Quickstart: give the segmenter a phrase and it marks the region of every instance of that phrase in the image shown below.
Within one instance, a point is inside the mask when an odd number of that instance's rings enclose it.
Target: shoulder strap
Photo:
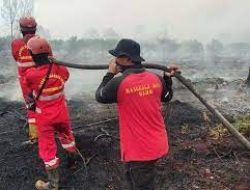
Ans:
[[[36,97],[36,100],[38,100],[41,95],[44,88],[48,80],[52,69],[53,63],[49,63],[49,67],[47,72],[46,75],[44,82],[43,82],[41,87],[40,88]]]

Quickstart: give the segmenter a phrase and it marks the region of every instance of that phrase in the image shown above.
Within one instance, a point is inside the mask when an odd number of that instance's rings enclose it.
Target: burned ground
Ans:
[[[217,139],[210,136],[209,127],[216,125],[216,120],[203,109],[198,108],[189,103],[185,103],[176,99],[169,105],[163,107],[163,113],[167,121],[170,146],[170,154],[157,164],[157,189],[162,190],[169,189],[173,190],[200,189],[233,189],[238,190],[249,189],[250,185],[250,152],[247,151],[230,136],[221,139]],[[84,158],[84,162],[80,157],[76,170],[69,170],[66,166],[66,158],[62,149],[59,148],[59,157],[62,158],[61,171],[61,189],[78,190],[82,189],[91,190],[101,190],[105,189],[110,190],[119,190],[128,189],[125,176],[125,171],[119,157],[119,134],[115,110],[115,105],[107,106],[100,105],[90,100],[75,100],[69,102],[69,106],[78,148]],[[20,144],[26,140],[24,127],[25,122],[23,117],[24,111],[21,103],[1,100],[0,135],[0,148],[1,152],[0,161],[0,190],[27,190],[34,189],[34,181],[37,176],[45,176],[43,164],[37,155],[37,148]]]

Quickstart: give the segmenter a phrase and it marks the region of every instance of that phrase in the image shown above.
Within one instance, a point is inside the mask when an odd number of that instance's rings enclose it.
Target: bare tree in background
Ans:
[[[17,19],[18,19],[22,16],[28,16],[32,14],[34,9],[34,0],[2,0],[1,11],[1,15],[3,20],[9,25],[10,29],[10,35],[12,40],[14,37],[14,31]]]

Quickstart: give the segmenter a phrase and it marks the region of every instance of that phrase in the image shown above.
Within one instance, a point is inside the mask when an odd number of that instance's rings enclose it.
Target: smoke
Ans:
[[[66,84],[66,89],[65,87],[66,94],[68,99],[72,99],[79,98],[84,100],[84,97],[88,97],[92,99],[95,99],[95,92],[103,77],[106,71],[92,71],[80,70],[70,69],[70,76],[69,80]]]
[[[84,1],[78,0],[72,0],[70,3],[65,0],[37,0],[36,3],[35,15],[39,23],[49,29],[53,37],[62,38],[67,38],[71,36],[85,37],[83,34],[91,28],[95,28],[101,34],[106,28],[113,28],[119,34],[124,37],[147,39],[158,36],[167,31],[168,35],[181,40],[196,39],[204,43],[208,42],[214,38],[223,38],[224,43],[241,41],[250,42],[249,31],[250,31],[249,14],[250,0],[241,0],[237,1],[233,0],[180,0],[146,0],[129,0],[125,1],[121,0],[88,0]]]
[[[11,101],[23,101],[21,90],[19,86],[19,84],[17,80],[13,80],[7,83],[1,84],[0,85],[0,90],[1,88],[0,95],[0,99],[7,99]]]
[[[102,80],[102,78],[104,75],[106,71],[86,71],[80,70],[70,69],[70,77],[68,81],[66,82],[65,87],[65,92],[68,100],[69,99],[74,99],[79,98],[84,100],[84,97],[89,97],[87,98],[95,99],[95,91]],[[6,82],[0,83],[0,99],[7,99],[11,101],[23,101],[23,99],[20,87],[16,77],[13,77],[10,81]]]
[[[179,40],[168,38],[159,38],[154,41],[141,41],[142,56],[149,62],[164,64],[173,63],[177,63],[181,66],[182,74],[186,77],[194,81],[199,81],[208,78],[222,78],[229,81],[239,79],[243,79],[247,77],[250,57],[250,44],[243,43],[229,44],[224,44],[217,40],[213,40],[209,44],[205,45],[196,40],[181,41]],[[80,64],[108,64],[111,57],[106,50],[114,48],[118,40],[88,39],[71,38],[67,40],[52,40],[51,42],[54,52],[55,57],[59,60]],[[95,91],[107,70],[98,71],[70,69],[70,78],[66,85],[65,93],[69,99],[89,97],[94,100]],[[6,46],[4,53],[0,54],[2,67],[0,73],[0,80],[1,87],[0,98],[7,98],[13,100],[21,100],[21,92],[16,81],[17,80],[16,67],[8,49],[10,47]]]

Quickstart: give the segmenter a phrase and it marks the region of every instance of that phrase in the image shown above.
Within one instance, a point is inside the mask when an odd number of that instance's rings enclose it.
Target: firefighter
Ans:
[[[161,113],[161,102],[167,102],[171,100],[173,93],[171,76],[173,76],[178,69],[178,66],[174,65],[170,65],[169,68],[170,72],[164,72],[163,77],[144,69],[141,63],[144,59],[140,55],[140,45],[132,39],[121,39],[114,50],[108,52],[116,58],[111,60],[107,74],[104,77],[96,92],[96,100],[101,103],[117,103],[118,107],[120,132],[120,148],[122,161],[125,162],[127,178],[132,190],[151,190],[155,189],[154,185],[155,169],[156,162],[167,154],[169,149],[167,133],[165,127],[164,120]],[[123,73],[120,76],[114,77],[119,72]]]
[[[20,86],[22,91],[23,99],[24,97],[25,103],[27,100],[27,96],[29,91],[25,82],[25,77],[28,70],[34,66],[34,63],[27,48],[27,41],[35,35],[37,23],[33,17],[23,17],[19,20],[20,30],[23,36],[23,38],[13,40],[11,44],[13,58],[14,58],[17,64],[18,77]],[[32,144],[37,142],[37,137],[36,124],[35,113],[32,111],[27,111],[29,138],[29,142]]]
[[[57,147],[55,139],[55,132],[56,132],[63,148],[71,155],[76,155],[76,151],[75,140],[72,131],[66,100],[64,94],[64,83],[69,79],[69,73],[66,67],[57,65],[50,61],[48,57],[51,52],[51,48],[48,42],[41,37],[35,36],[28,41],[27,46],[35,63],[35,67],[29,69],[26,75],[26,82],[28,87],[31,91],[29,94],[29,108],[36,111],[36,116],[38,128],[38,141],[39,157],[43,160],[48,177],[48,182],[40,180],[37,181],[35,185],[38,190],[45,190],[50,189],[57,190],[59,187],[59,173],[58,169],[59,163],[59,159],[56,155],[57,151]]]

